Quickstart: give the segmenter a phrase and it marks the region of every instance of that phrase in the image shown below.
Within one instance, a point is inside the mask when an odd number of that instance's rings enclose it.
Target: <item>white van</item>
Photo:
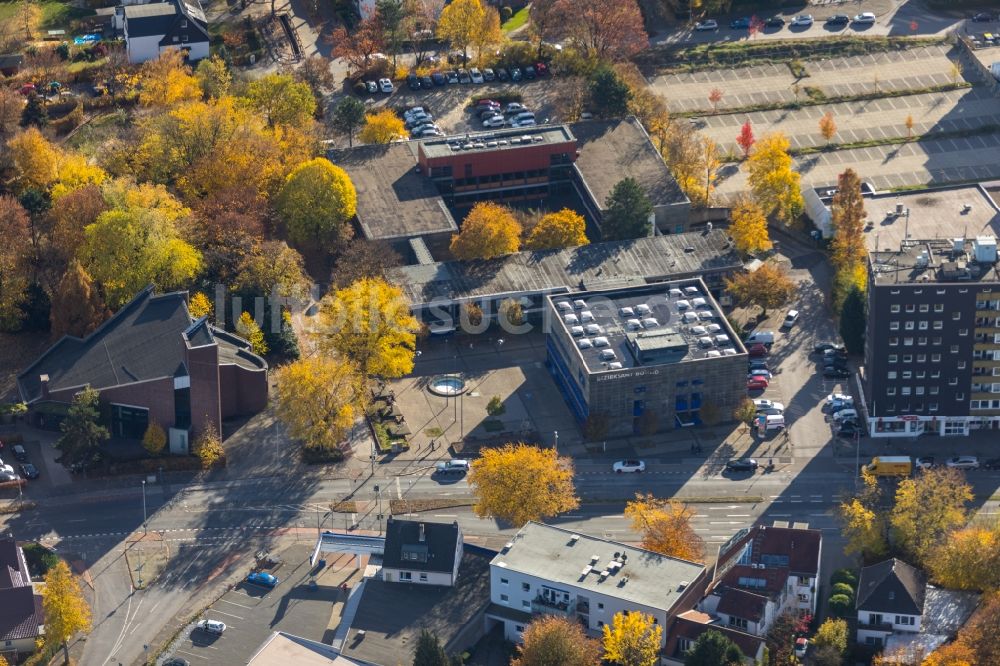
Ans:
[[[765,430],[781,430],[785,428],[785,421],[783,415],[767,415],[766,417]]]
[[[775,334],[771,331],[754,331],[743,341],[748,344],[752,344],[759,343],[767,345],[773,344],[775,339]]]

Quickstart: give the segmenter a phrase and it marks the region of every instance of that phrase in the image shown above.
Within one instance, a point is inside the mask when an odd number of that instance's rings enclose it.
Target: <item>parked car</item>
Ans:
[[[521,81],[523,77],[522,72],[520,68],[515,66],[510,68],[509,72],[511,81],[516,82]]]
[[[512,115],[528,111],[528,108],[524,105],[520,103],[516,102],[511,102],[506,105],[504,112],[508,115]]]
[[[806,14],[804,15],[799,15],[795,16],[791,22],[791,27],[807,27],[813,25],[814,21],[813,16]]]
[[[828,358],[824,359],[823,363],[824,367],[844,368],[848,368],[848,360],[845,358],[835,357],[833,358]]]
[[[427,115],[430,113],[422,106],[416,106],[405,109],[403,113],[404,120],[411,120],[414,116]]]
[[[39,478],[40,474],[37,468],[31,463],[23,463],[19,465],[20,473],[23,478],[32,480]]]
[[[726,466],[726,470],[735,472],[754,471],[758,468],[758,464],[756,460],[747,458],[727,461]]]
[[[750,359],[748,363],[748,367],[750,370],[757,369],[762,369],[767,370],[769,369],[767,360],[764,358],[756,358],[754,359]]]
[[[748,346],[747,350],[750,358],[758,358],[766,356],[770,353],[768,349],[763,343],[757,343]]]
[[[495,116],[499,116],[502,120],[503,116],[497,108],[491,107],[484,107],[478,114],[480,120],[484,120]]]
[[[275,576],[266,572],[251,572],[246,578],[246,582],[252,584],[270,588],[274,588],[279,582]]]
[[[535,120],[531,118],[520,120],[515,120],[509,121],[509,126],[514,128],[527,127],[533,127],[537,124]]]
[[[827,396],[826,400],[826,404],[829,406],[838,401],[845,402],[849,402],[853,403],[853,397],[849,395],[841,393],[832,393]]]
[[[780,411],[784,411],[784,405],[779,402],[775,402],[768,399],[754,399],[753,402],[757,410],[759,411],[767,409],[776,409]]]
[[[825,20],[825,25],[845,25],[850,23],[851,17],[845,14],[836,14],[829,17]]]
[[[857,422],[852,420],[848,420],[840,424],[837,433],[838,436],[845,437],[852,437],[850,438],[861,436],[864,434]]]
[[[748,29],[751,24],[751,17],[742,17],[734,20],[730,22],[729,27],[734,30],[741,29]]]
[[[768,370],[763,368],[754,368],[749,370],[748,375],[748,379],[755,377],[763,377],[769,381],[773,377],[772,373]]]
[[[776,27],[780,28],[784,26],[786,22],[784,18],[780,16],[773,16],[766,19],[765,23],[765,27]]]
[[[537,77],[537,73],[533,65],[529,65],[522,68],[523,74],[525,79],[529,80],[533,80]]]
[[[613,464],[613,471],[616,473],[640,473],[645,471],[645,462],[641,460],[631,459],[619,460]]]
[[[823,372],[823,377],[828,378],[841,379],[849,377],[851,373],[846,368],[831,366],[825,366]]]
[[[711,31],[718,30],[719,26],[718,22],[713,19],[706,19],[706,20],[696,23],[694,30],[698,31]]]
[[[470,461],[463,459],[451,459],[453,460],[444,461],[437,463],[435,467],[435,472],[441,474],[463,474],[468,472],[470,468]]]
[[[983,469],[993,470],[1000,469],[1000,458],[992,458],[985,461],[982,465]]]
[[[447,84],[459,84],[459,73],[455,70],[449,70],[446,74]]]
[[[27,461],[27,453],[22,444],[15,444],[12,448],[13,453],[16,460],[23,462]]]
[[[836,422],[841,422],[848,419],[855,419],[858,417],[858,413],[856,409],[852,408],[846,408],[839,411],[832,415],[832,419]]]
[[[761,390],[766,389],[769,385],[769,381],[765,378],[756,376],[752,378],[747,380],[746,387],[749,390]]]
[[[495,71],[497,79],[502,82],[509,80],[510,76],[506,68],[498,67]]]
[[[948,459],[945,464],[948,468],[965,469],[978,469],[980,465],[976,456],[957,456]]]
[[[496,74],[494,70],[490,68],[485,68],[482,72],[484,80],[487,82],[495,81],[496,77]]]
[[[915,462],[915,466],[920,469],[932,469],[935,465],[935,458],[932,456],[925,456],[916,458]]]
[[[979,12],[972,17],[972,21],[977,22],[991,22],[995,20],[995,16],[993,14],[986,12]]]
[[[421,86],[420,80],[415,73],[411,73],[407,75],[407,83],[408,87],[412,90],[420,90]]]
[[[813,353],[822,354],[828,350],[832,350],[846,354],[846,347],[837,343],[826,341],[825,341],[814,344]]]
[[[795,657],[801,658],[805,657],[808,650],[809,642],[807,638],[802,637],[798,637],[795,642],[794,651]]]
[[[175,657],[163,662],[163,666],[190,666],[190,662],[182,658]]]
[[[382,93],[391,93],[395,90],[392,81],[387,78],[380,78],[379,81],[379,86]]]
[[[430,89],[434,87],[435,83],[431,76],[424,76],[420,78],[420,85],[422,89]]]
[[[534,69],[539,77],[546,76],[549,74],[549,67],[543,62],[536,62],[534,65]]]
[[[790,310],[787,314],[782,324],[781,328],[788,329],[792,328],[797,321],[799,317],[799,310]]]
[[[506,122],[502,115],[494,115],[483,120],[482,123],[485,128],[500,128],[504,126]]]
[[[365,83],[366,89],[368,93],[373,94],[377,93],[379,89],[378,84],[374,81],[366,81]]]
[[[432,81],[435,86],[442,86],[447,84],[448,80],[445,74],[436,71],[431,74]]]
[[[845,348],[832,348],[826,350],[822,352],[822,356],[826,359],[827,358],[847,358],[848,354]]]
[[[481,71],[477,68],[472,68],[470,71],[471,82],[475,84],[482,84],[485,80]]]
[[[418,139],[421,138],[438,137],[445,136],[442,130],[436,126],[431,126],[420,129],[412,134],[412,138]]]
[[[854,408],[853,402],[836,401],[831,404],[830,411],[831,414],[835,414],[845,409],[849,409]]]
[[[463,68],[458,69],[458,82],[461,84],[468,84],[472,83],[472,78],[469,72]]]
[[[853,17],[852,22],[858,24],[872,24],[876,23],[876,17],[874,13],[870,12],[863,12],[858,14]]]
[[[195,626],[196,629],[212,634],[221,635],[226,629],[226,624],[220,621],[206,619],[198,622]]]

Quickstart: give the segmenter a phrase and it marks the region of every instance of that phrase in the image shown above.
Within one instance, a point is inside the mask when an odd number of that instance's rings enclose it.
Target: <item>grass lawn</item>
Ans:
[[[509,20],[502,24],[502,29],[505,33],[510,32],[519,28],[527,22],[529,15],[529,7],[526,6],[514,14]]]
[[[68,3],[58,0],[37,0],[33,5],[40,10],[40,14],[36,14],[37,23],[34,27],[39,30],[62,29],[68,29],[71,20],[96,15],[94,10],[75,7]],[[15,19],[20,21],[23,2],[6,0],[0,3],[0,21]]]

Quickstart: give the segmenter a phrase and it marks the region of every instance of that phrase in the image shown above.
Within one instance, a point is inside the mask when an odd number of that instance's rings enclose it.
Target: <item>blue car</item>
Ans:
[[[277,578],[271,574],[264,572],[254,572],[247,576],[246,582],[249,583],[266,587],[271,588],[275,587],[279,582]]]
[[[750,27],[751,19],[748,17],[744,17],[733,20],[730,24],[730,29],[747,29]]]

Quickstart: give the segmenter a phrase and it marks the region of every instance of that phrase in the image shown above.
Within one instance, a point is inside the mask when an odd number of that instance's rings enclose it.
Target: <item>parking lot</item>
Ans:
[[[949,45],[939,45],[893,52],[819,60],[802,60],[808,76],[797,80],[786,64],[776,64],[690,73],[661,75],[651,79],[651,89],[665,98],[671,112],[711,111],[713,107],[707,97],[712,88],[719,88],[724,94],[718,105],[719,111],[758,105],[796,102],[795,83],[802,89],[807,86],[819,89],[826,97],[847,96],[882,91],[913,90],[952,83],[952,61],[948,56],[953,47]],[[801,89],[798,96],[805,96]]]
[[[312,546],[304,542],[287,549],[281,556],[285,563],[272,573],[280,580],[274,589],[243,582],[237,584],[209,607],[200,618],[223,622],[227,626],[221,636],[196,628],[194,623],[186,628],[167,652],[169,656],[183,658],[192,663],[231,665],[245,664],[263,642],[275,631],[284,631],[313,640],[329,642],[338,622],[345,595],[338,586],[349,575],[359,576],[353,568],[353,557],[346,556],[330,561],[330,566],[317,576],[318,589],[311,589],[309,583],[314,573],[307,562]]]

